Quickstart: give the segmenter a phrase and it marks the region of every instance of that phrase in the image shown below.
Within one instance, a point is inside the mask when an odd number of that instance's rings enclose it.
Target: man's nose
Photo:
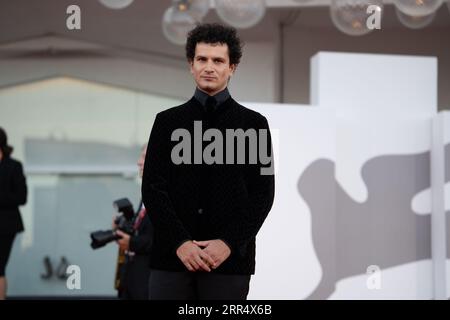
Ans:
[[[212,62],[208,62],[206,65],[205,70],[207,72],[214,72],[213,64]]]

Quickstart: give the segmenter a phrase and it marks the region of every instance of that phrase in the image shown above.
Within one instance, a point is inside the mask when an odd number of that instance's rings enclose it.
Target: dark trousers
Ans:
[[[250,275],[230,275],[202,272],[174,272],[151,269],[149,284],[149,296],[151,300],[246,300],[249,289]]]
[[[119,298],[127,300],[148,300],[149,296],[149,289],[148,289],[150,273],[150,269],[148,265],[148,261],[149,257],[146,255],[137,255],[131,258],[127,257],[127,261],[123,268],[121,278],[121,287],[119,291]]]
[[[5,271],[7,263],[8,262],[12,247],[16,234],[14,233],[12,234],[0,234],[0,277],[4,277],[5,275]]]

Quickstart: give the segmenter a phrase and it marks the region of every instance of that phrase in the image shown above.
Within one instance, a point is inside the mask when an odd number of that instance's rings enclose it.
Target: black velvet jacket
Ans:
[[[176,255],[176,249],[186,240],[204,240],[221,239],[227,243],[231,249],[231,256],[212,272],[227,274],[253,274],[255,269],[255,238],[272,206],[274,197],[274,174],[262,175],[260,168],[272,166],[259,160],[252,164],[248,162],[249,144],[245,144],[247,157],[245,164],[236,164],[236,146],[230,149],[226,147],[226,129],[241,129],[245,131],[249,129],[266,129],[268,134],[266,149],[271,156],[271,143],[268,122],[264,116],[239,104],[230,97],[219,106],[212,114],[206,112],[200,102],[194,97],[184,104],[161,112],[157,115],[150,136],[145,163],[142,187],[142,197],[154,229],[154,241],[151,253],[150,266],[155,269],[174,271],[187,271],[185,267]],[[218,129],[223,135],[223,160],[227,159],[227,152],[234,151],[234,164],[194,164],[194,121],[202,121],[203,132],[209,128]],[[182,128],[191,135],[191,164],[175,164],[171,156],[175,146],[180,144],[181,139],[171,139],[173,131]],[[212,142],[202,142],[203,148]]]

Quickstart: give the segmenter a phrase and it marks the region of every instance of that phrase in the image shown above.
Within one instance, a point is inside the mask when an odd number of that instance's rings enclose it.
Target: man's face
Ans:
[[[227,44],[208,44],[200,42],[196,46],[194,59],[190,64],[190,69],[198,88],[212,96],[226,88],[229,78],[233,74],[236,67],[235,65],[230,65],[230,63]]]
[[[141,178],[143,177],[143,173],[145,161],[147,145],[146,147],[145,145],[142,149],[140,156],[137,163],[139,170],[139,175]]]

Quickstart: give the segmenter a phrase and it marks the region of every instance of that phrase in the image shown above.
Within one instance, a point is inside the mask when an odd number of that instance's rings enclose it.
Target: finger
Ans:
[[[204,260],[202,260],[200,256],[198,256],[196,262],[199,266],[199,267],[205,271],[210,272],[211,270],[207,263],[206,264]]]
[[[195,270],[188,261],[184,261],[183,263],[189,271],[194,272]]]
[[[198,261],[192,260],[189,261],[190,264],[194,269],[196,271],[200,268],[199,264],[196,262]]]
[[[205,261],[206,261],[206,263],[212,267],[214,267],[216,264],[215,260],[209,255],[203,251],[202,251],[200,255],[201,258]]]
[[[223,261],[221,261],[220,259],[216,261],[214,266],[211,266],[212,269],[216,269],[221,265]]]

